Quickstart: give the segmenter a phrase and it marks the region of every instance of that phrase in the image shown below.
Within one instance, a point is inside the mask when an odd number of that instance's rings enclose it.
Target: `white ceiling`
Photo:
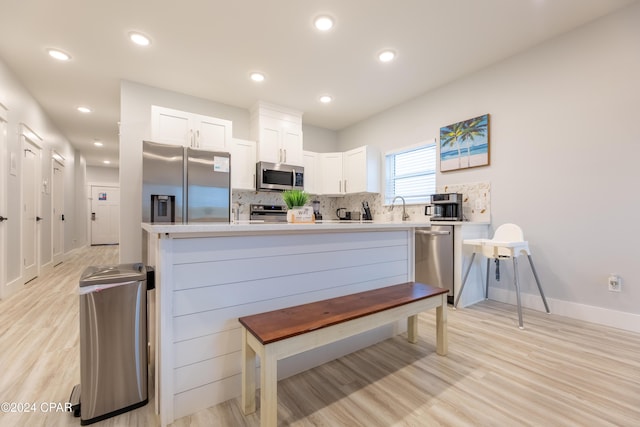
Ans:
[[[636,0],[223,0],[4,0],[0,9],[0,56],[39,102],[66,138],[84,154],[88,165],[100,165],[107,157],[117,166],[120,79],[124,79],[249,109],[258,99],[304,111],[303,123],[338,130],[607,14]],[[321,34],[312,26],[313,17],[327,13],[336,19],[334,29]],[[151,36],[152,44],[145,49],[130,43],[126,35],[135,29]],[[49,58],[45,49],[54,47],[70,53],[73,60],[63,63]],[[381,64],[375,55],[384,48],[394,49],[398,56],[392,63]],[[250,81],[248,75],[253,71],[265,72],[267,79],[260,84]],[[321,94],[331,94],[335,101],[327,106],[317,102]],[[74,108],[86,104],[95,110],[91,115],[81,115]],[[99,150],[91,143],[97,138],[106,144]]]

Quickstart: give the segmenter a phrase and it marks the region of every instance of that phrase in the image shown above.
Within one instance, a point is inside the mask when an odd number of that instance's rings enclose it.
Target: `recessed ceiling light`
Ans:
[[[94,141],[93,144],[94,146],[98,147],[102,147],[104,144],[102,142],[98,141]]]
[[[149,37],[148,37],[143,34],[136,32],[130,32],[129,35],[130,40],[134,43],[141,46],[146,46],[150,45],[151,41]]]
[[[103,163],[105,164],[109,164],[112,163],[108,160],[104,160]]]
[[[47,51],[48,53],[51,57],[61,61],[67,61],[71,59],[70,55],[60,50],[56,49],[48,49]]]
[[[386,50],[381,52],[378,56],[379,60],[382,62],[388,62],[394,59],[396,55],[394,51],[390,50]]]
[[[333,27],[334,23],[333,19],[331,17],[327,16],[320,16],[315,19],[314,24],[317,29],[321,31],[327,31]]]
[[[77,106],[77,111],[87,114],[92,112],[92,109],[88,107],[84,106],[79,106],[78,108]]]
[[[251,81],[252,80],[257,82],[261,82],[265,80],[265,75],[261,73],[257,72],[254,72],[250,74]]]
[[[325,103],[326,104],[332,102],[333,98],[331,96],[327,95],[324,95],[320,97],[319,100],[321,103]]]

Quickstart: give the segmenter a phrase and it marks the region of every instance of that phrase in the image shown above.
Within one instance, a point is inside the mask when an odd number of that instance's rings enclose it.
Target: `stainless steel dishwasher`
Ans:
[[[433,225],[430,227],[421,227],[415,229],[415,281],[448,289],[449,291],[447,298],[449,304],[453,304],[454,288],[454,277],[453,272],[454,268],[453,247],[453,226],[449,225]]]

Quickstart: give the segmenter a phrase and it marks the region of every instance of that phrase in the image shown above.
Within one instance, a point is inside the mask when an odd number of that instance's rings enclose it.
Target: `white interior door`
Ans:
[[[7,191],[7,177],[9,173],[7,150],[7,109],[0,103],[0,299],[5,297],[4,292],[6,277],[7,247],[5,230],[8,225],[6,197]]]
[[[58,161],[54,159],[53,163],[52,178],[52,254],[54,266],[59,264],[63,261],[64,255],[64,166]]]
[[[38,184],[39,182],[40,158],[41,152],[40,148],[24,137],[23,142],[22,175],[22,200],[23,204],[22,219],[22,234],[23,282],[25,283],[37,277],[39,272],[38,257],[39,250],[38,245],[38,222],[40,218],[38,214],[40,193]]]
[[[119,187],[92,186],[91,197],[91,245],[119,244],[119,222],[120,200],[120,191]]]

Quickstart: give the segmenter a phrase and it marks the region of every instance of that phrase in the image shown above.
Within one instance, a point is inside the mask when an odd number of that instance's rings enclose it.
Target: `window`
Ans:
[[[429,203],[431,193],[435,193],[436,161],[435,140],[416,147],[387,154],[385,157],[386,167],[385,205],[390,205],[395,196],[402,196],[407,204]]]

